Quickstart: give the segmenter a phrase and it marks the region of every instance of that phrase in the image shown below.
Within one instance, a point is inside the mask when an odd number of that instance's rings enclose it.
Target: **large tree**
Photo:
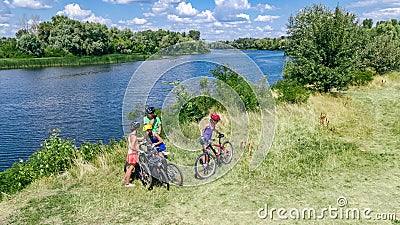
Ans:
[[[287,25],[289,37],[285,52],[290,58],[285,65],[284,74],[284,79],[293,80],[309,88],[322,92],[328,92],[335,88],[342,89],[346,87],[351,80],[351,71],[357,69],[356,58],[359,44],[357,35],[358,29],[358,23],[355,16],[337,7],[332,11],[323,5],[314,4],[301,10],[296,16],[291,16]]]

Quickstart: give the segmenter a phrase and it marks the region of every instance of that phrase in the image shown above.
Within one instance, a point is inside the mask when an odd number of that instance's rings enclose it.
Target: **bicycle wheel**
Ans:
[[[232,144],[228,141],[227,141],[222,144],[221,155],[221,161],[225,164],[229,164],[232,160],[233,154],[234,152]]]
[[[170,181],[174,184],[179,185],[177,186],[182,186],[183,184],[183,175],[180,169],[176,164],[169,162],[167,168],[167,174]]]
[[[148,162],[147,158],[146,153],[139,153],[138,155],[139,161],[140,163],[147,164]]]
[[[169,183],[169,178],[167,174],[166,170],[162,169],[163,170],[159,171],[160,178],[159,182],[160,180],[161,186],[167,187],[165,188],[169,191],[170,184]]]
[[[205,179],[210,177],[215,173],[216,169],[216,161],[214,156],[208,153],[201,153],[197,158],[195,162],[195,172],[198,178]]]
[[[151,189],[153,184],[153,180],[149,169],[147,165],[143,163],[140,163],[139,166],[140,169],[139,172],[140,179],[143,185],[149,190]]]

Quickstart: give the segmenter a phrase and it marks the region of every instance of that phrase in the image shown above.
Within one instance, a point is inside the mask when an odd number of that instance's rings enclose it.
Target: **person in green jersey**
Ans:
[[[144,124],[150,124],[152,127],[152,132],[156,133],[159,135],[161,134],[162,130],[162,124],[160,119],[155,113],[155,108],[153,107],[149,107],[147,108],[146,109],[146,115],[144,118]]]

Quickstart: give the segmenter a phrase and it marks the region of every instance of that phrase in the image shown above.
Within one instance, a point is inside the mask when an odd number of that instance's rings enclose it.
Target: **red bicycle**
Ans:
[[[211,177],[215,173],[217,165],[221,167],[222,163],[228,164],[232,161],[233,153],[233,149],[232,144],[228,141],[226,141],[221,144],[221,140],[224,136],[224,134],[218,134],[218,144],[211,144],[206,147],[206,152],[201,153],[196,159],[195,164],[195,174],[197,178],[205,179]],[[217,150],[214,148],[216,146]]]

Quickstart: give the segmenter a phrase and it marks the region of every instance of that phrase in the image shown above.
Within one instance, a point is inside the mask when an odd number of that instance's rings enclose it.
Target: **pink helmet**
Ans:
[[[215,121],[217,121],[221,120],[220,116],[218,114],[214,113],[211,114],[211,119]]]

